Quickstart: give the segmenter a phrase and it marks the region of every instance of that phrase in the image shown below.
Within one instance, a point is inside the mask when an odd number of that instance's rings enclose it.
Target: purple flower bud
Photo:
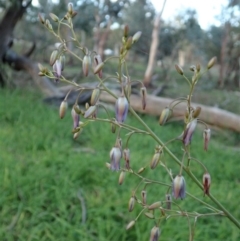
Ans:
[[[208,145],[210,140],[211,134],[211,130],[209,129],[205,129],[203,133],[204,143],[204,150],[207,151],[208,149]]]
[[[120,170],[120,162],[122,155],[120,148],[116,147],[113,147],[110,152],[110,161],[111,159],[110,168],[111,170],[116,171]]]
[[[175,199],[182,198],[180,199],[184,199],[186,194],[186,186],[184,177],[181,175],[177,175],[174,179],[172,185],[172,195],[173,195]]]
[[[119,97],[116,102],[115,107],[116,120],[121,123],[125,121],[127,116],[128,112],[129,105],[127,100],[126,97],[122,96],[123,97]]]
[[[203,183],[204,195],[209,195],[209,191],[211,182],[211,177],[209,173],[205,173],[203,176]]]
[[[155,226],[151,229],[150,240],[148,241],[158,241],[159,237],[160,237],[161,232],[159,228],[160,227]]]
[[[62,69],[62,65],[60,60],[58,59],[57,59],[54,64],[53,67],[53,73],[56,78],[55,81],[58,82],[60,77],[61,77]]]
[[[71,111],[71,113],[73,121],[73,127],[75,130],[78,126],[79,128],[79,124],[80,118],[78,114],[77,114],[74,108],[74,106]]]
[[[197,125],[197,119],[195,119],[193,120],[187,124],[186,128],[183,135],[183,142],[185,146],[189,145],[191,141],[192,136]]]

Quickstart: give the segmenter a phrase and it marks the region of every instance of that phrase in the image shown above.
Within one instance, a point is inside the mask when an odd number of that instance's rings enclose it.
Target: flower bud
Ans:
[[[191,141],[192,136],[197,125],[197,119],[195,119],[193,120],[187,124],[186,128],[183,135],[183,142],[185,146],[189,145]]]
[[[73,4],[72,3],[68,3],[68,12],[71,16],[73,12]]]
[[[162,204],[161,201],[157,201],[159,202],[156,202],[152,204],[148,207],[149,210],[153,210],[158,208],[161,207]]]
[[[118,98],[115,105],[115,110],[116,120],[121,123],[125,121],[127,117],[129,105],[127,100],[126,97],[122,96]]]
[[[146,87],[142,87],[140,91],[141,95],[142,103],[142,109],[145,110],[146,106],[146,102],[147,92]]]
[[[58,50],[54,50],[51,55],[50,57],[50,61],[49,61],[51,66],[53,66],[53,65],[56,61],[58,57]]]
[[[105,164],[108,169],[112,168],[111,167],[111,164],[107,162]]]
[[[91,96],[90,103],[92,106],[96,104],[99,99],[101,91],[98,89],[94,89]]]
[[[82,131],[82,129],[78,130],[80,131],[74,133],[73,135],[73,139],[76,140],[78,138]]]
[[[103,61],[102,63],[98,64],[94,69],[94,74],[99,74],[101,72],[104,65]],[[101,78],[100,75],[99,77]],[[101,74],[101,76],[102,76],[102,75]]]
[[[65,115],[68,105],[68,104],[66,100],[63,100],[60,105],[59,111],[59,115],[61,119],[63,119]]]
[[[142,192],[141,190],[142,204],[145,205],[146,205],[147,192],[144,190]]]
[[[214,57],[208,62],[207,68],[209,69],[212,68],[215,64],[217,59],[218,58]]]
[[[59,19],[55,14],[51,13],[49,15],[52,19],[54,22],[58,22],[59,20]]]
[[[111,132],[114,133],[116,132],[117,125],[115,123],[111,123]]]
[[[94,74],[98,74],[99,78],[102,78],[102,68],[104,64],[102,60],[101,55],[95,55],[94,57],[94,61],[95,65]]]
[[[145,212],[144,215],[149,218],[152,219],[154,219],[154,217],[153,213],[149,212]]]
[[[160,236],[161,232],[159,228],[159,227],[154,226],[151,230],[150,237],[149,241],[158,241],[158,240]]]
[[[183,69],[177,64],[175,64],[175,68],[180,75],[183,75]]]
[[[166,194],[165,199],[166,197],[166,209],[171,210],[171,202],[172,204],[171,195],[170,194]]]
[[[192,117],[195,118],[196,118],[200,115],[201,111],[201,107],[198,106],[198,108],[197,106],[193,112]]]
[[[144,167],[141,167],[138,171],[137,173],[139,174],[143,172],[145,169]]]
[[[88,118],[92,116],[93,117],[96,111],[97,107],[95,106],[91,106],[85,111],[84,118]]]
[[[168,107],[167,107],[163,109],[159,119],[159,123],[160,125],[164,125],[167,121],[168,120],[169,120],[172,114],[172,109],[171,109]]]
[[[61,68],[62,72],[63,71],[65,66],[65,57],[66,56],[62,55],[60,56]]]
[[[119,180],[118,181],[119,185],[122,185],[123,182],[125,177],[125,173],[126,172],[122,171],[119,176]]]
[[[126,231],[127,230],[134,226],[135,224],[135,220],[134,220],[130,222],[129,223],[126,227]]]
[[[208,146],[210,139],[211,135],[211,131],[208,127],[208,129],[205,129],[203,133],[204,143],[204,150],[207,151],[208,150]]]
[[[139,40],[142,34],[142,33],[143,32],[139,31],[135,33],[132,38],[132,44],[133,44]]]
[[[125,161],[125,167],[126,169],[130,169],[130,150],[128,149],[124,149],[123,153],[123,157]]]
[[[91,63],[91,57],[89,55],[85,55],[82,62],[82,67],[85,78],[86,77],[88,76],[89,70]]]
[[[45,19],[43,15],[39,13],[38,15],[39,21],[43,24],[45,24]]]
[[[50,30],[54,30],[52,28],[52,26],[49,20],[47,18],[45,22],[47,28]]]
[[[127,46],[125,46],[128,51],[131,47],[132,45],[132,37],[129,37],[127,40],[126,45]]]
[[[150,165],[151,169],[155,169],[158,164],[160,160],[160,151],[159,151],[155,153],[151,161]]]
[[[201,68],[200,64],[198,63],[196,66],[197,73],[198,72],[200,72]]]
[[[184,177],[181,175],[177,175],[174,179],[172,185],[172,195],[173,195],[175,199],[179,199],[178,198],[184,199],[186,195],[186,186]]]
[[[113,147],[110,152],[110,159],[111,161],[110,166],[111,164],[110,168],[112,171],[116,171],[120,170],[120,162],[122,155],[121,151],[119,147]]]
[[[78,114],[77,114],[73,106],[71,113],[73,121],[73,127],[75,130],[78,126],[79,128],[79,124],[80,118]],[[77,106],[79,109],[78,105]]]
[[[58,82],[60,77],[61,77],[62,70],[62,66],[60,61],[58,58],[53,65],[53,73],[56,78],[55,79],[56,82]]]
[[[133,208],[134,210],[135,202],[135,198],[133,197],[131,197],[128,204],[128,208],[129,212],[132,212]]]
[[[211,177],[209,173],[205,173],[203,176],[203,183],[204,195],[209,195],[209,193],[211,182]]]
[[[127,38],[129,33],[129,27],[130,26],[126,25],[124,27],[124,35],[123,33],[124,38]]]

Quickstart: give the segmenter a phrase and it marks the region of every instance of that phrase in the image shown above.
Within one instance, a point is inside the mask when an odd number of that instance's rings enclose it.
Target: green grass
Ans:
[[[127,173],[125,180],[122,186],[117,185],[119,173],[109,171],[105,166],[105,162],[109,162],[109,152],[115,141],[115,135],[111,133],[109,125],[102,123],[92,123],[85,128],[78,140],[74,141],[71,134],[72,122],[70,113],[61,121],[58,116],[58,109],[44,104],[40,95],[28,92],[0,90],[0,224],[0,240],[7,241],[33,241],[37,240],[66,241],[91,241],[148,240],[150,231],[154,225],[153,221],[141,216],[135,226],[130,230],[126,232],[125,227],[128,222],[136,217],[141,209],[137,204],[132,213],[128,212],[127,207],[132,191],[139,183],[139,179]],[[240,194],[239,183],[239,150],[230,146],[217,137],[217,132],[212,138],[208,153],[203,151],[202,134],[200,130],[195,133],[191,149],[193,156],[201,160],[207,166],[212,177],[211,192],[240,220],[239,201]],[[194,240],[228,241],[235,241],[240,240],[240,232],[226,217],[207,217],[198,218]],[[130,142],[132,169],[137,170],[150,161],[156,144],[150,137],[135,135]],[[186,217],[163,220],[161,224],[161,240],[188,240],[188,226]],[[163,141],[165,141],[181,133],[182,125],[175,123],[160,127],[154,117],[141,116]],[[149,185],[147,189],[149,203],[164,199],[166,188],[158,185]],[[206,212],[205,208],[188,196],[185,200],[175,201],[186,210],[191,211]],[[158,166],[155,170],[147,170],[142,174],[153,179],[171,183],[162,166]],[[186,176],[187,188],[188,192],[195,194],[198,198],[211,204],[207,197],[203,198],[202,192]],[[166,153],[164,160],[175,176],[179,169]],[[192,163],[191,167],[197,177],[201,180],[203,171],[196,163]],[[180,145],[177,143],[169,145],[176,155],[182,153]],[[130,114],[126,122],[140,127]],[[126,136],[122,135],[123,144],[126,140]],[[86,220],[81,219],[86,211]],[[139,186],[138,197],[143,186]]]

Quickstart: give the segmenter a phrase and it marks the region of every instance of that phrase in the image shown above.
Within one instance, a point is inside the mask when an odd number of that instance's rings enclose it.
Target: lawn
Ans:
[[[105,123],[90,123],[83,131],[77,141],[72,139],[72,119],[69,111],[64,119],[60,120],[58,114],[58,108],[44,104],[40,95],[36,93],[17,90],[0,90],[0,224],[0,240],[5,241],[67,241],[91,241],[148,240],[151,229],[154,225],[154,221],[142,215],[132,229],[126,231],[125,226],[138,215],[141,209],[138,204],[130,214],[128,210],[128,202],[133,191],[139,183],[139,178],[127,173],[123,185],[118,185],[119,172],[112,172],[106,168],[105,163],[109,161],[109,152],[114,144],[116,136],[112,134],[110,126]],[[240,192],[239,162],[240,150],[230,145],[219,136],[220,132],[214,131],[208,152],[203,152],[203,143],[201,129],[195,132],[191,148],[192,154],[206,165],[212,177],[211,193],[240,220],[239,200]],[[195,240],[228,241],[235,241],[240,240],[240,231],[227,218],[218,216],[198,218],[195,233]],[[141,167],[149,163],[154,152],[155,141],[147,136],[134,135],[131,139],[129,145],[131,152],[131,167],[136,171]],[[188,240],[188,221],[186,217],[173,217],[162,220],[161,225],[162,234],[160,240]],[[143,119],[164,142],[181,133],[182,129],[182,123],[171,123],[163,127],[159,126],[156,118],[141,115]],[[160,185],[148,185],[147,190],[149,203],[165,199],[166,188]],[[208,210],[188,196],[183,200],[174,201],[185,210],[204,213]],[[152,170],[148,167],[142,175],[155,180],[172,183],[160,164],[156,169]],[[208,197],[203,197],[202,191],[186,177],[187,191],[208,203],[212,204]],[[175,175],[180,169],[166,153],[164,160]],[[190,167],[200,181],[203,173],[199,165],[192,163]],[[180,143],[174,143],[169,146],[177,156],[182,153]],[[126,123],[142,128],[130,114]],[[140,185],[137,193],[139,197],[144,185]],[[122,135],[123,144],[126,140],[126,136]]]

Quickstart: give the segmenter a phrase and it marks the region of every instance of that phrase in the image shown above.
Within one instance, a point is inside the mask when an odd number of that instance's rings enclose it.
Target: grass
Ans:
[[[127,232],[125,228],[126,224],[135,218],[141,210],[137,204],[132,213],[128,212],[127,207],[132,191],[139,183],[139,179],[127,173],[125,180],[122,186],[117,185],[119,173],[109,171],[105,166],[105,162],[109,162],[109,152],[115,141],[115,135],[111,133],[109,125],[102,123],[92,123],[85,128],[78,140],[73,141],[71,131],[72,123],[69,110],[67,117],[60,121],[58,115],[58,108],[44,105],[39,94],[19,91],[0,90],[0,194],[0,240],[7,241],[46,241],[72,241],[79,240],[83,241],[134,240],[148,240],[150,231],[154,225],[154,221],[141,216],[135,226]],[[239,150],[230,146],[216,135],[212,138],[208,154],[202,150],[202,134],[199,129],[194,135],[192,146],[192,155],[203,161],[208,168],[212,178],[211,192],[234,214],[236,218],[240,219],[239,204],[240,191],[239,186]],[[213,216],[208,218],[204,217],[198,219],[194,240],[229,241],[236,241],[240,239],[240,232],[227,218]],[[149,137],[134,135],[130,142],[132,169],[137,170],[151,160],[156,143]],[[188,226],[187,219],[183,217],[164,219],[161,224],[161,240],[188,240]],[[141,116],[164,142],[180,133],[183,125],[175,123],[160,127],[157,123],[157,118]],[[147,190],[149,203],[164,199],[166,188],[159,185],[148,185]],[[171,183],[162,166],[158,166],[155,170],[146,169],[143,175],[152,179]],[[193,210],[204,213],[206,209],[189,197],[182,201],[177,199],[176,203],[182,206],[184,210]],[[203,198],[202,192],[186,176],[187,188],[188,192],[195,194],[198,198],[211,204],[207,197]],[[168,155],[164,155],[164,159],[175,176],[179,169]],[[192,163],[191,167],[197,177],[201,180],[203,171],[196,163]],[[171,144],[170,147],[176,155],[182,153],[179,144]],[[140,127],[130,114],[126,122]],[[137,193],[140,197],[141,185]],[[127,139],[122,135],[123,143]]]

